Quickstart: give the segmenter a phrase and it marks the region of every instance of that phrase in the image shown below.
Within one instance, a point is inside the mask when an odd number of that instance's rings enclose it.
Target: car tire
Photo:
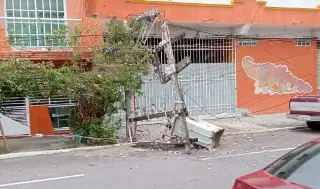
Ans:
[[[312,130],[318,130],[319,132],[320,128],[320,122],[315,122],[307,121],[307,126]]]

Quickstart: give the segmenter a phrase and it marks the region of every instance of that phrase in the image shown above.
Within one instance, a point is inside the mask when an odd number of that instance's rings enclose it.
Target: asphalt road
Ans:
[[[177,151],[142,150],[125,147],[91,151],[39,156],[15,159],[0,160],[0,188],[9,189],[58,189],[70,188],[83,189],[171,189],[217,188],[226,189],[231,188],[234,180],[237,177],[251,172],[263,167],[292,148],[307,141],[318,137],[319,133],[307,131],[282,131],[271,133],[263,133],[251,135],[232,136],[228,136],[224,138],[220,147],[211,153],[204,150],[196,150],[190,155],[181,154]]]

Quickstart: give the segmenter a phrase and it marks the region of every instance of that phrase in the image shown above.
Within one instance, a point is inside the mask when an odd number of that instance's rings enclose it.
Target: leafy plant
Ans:
[[[52,32],[52,33],[46,35],[46,39],[48,46],[57,46],[64,47],[68,45],[68,35],[69,27],[68,29],[67,25],[61,25],[60,24],[59,29],[54,29]]]
[[[99,145],[112,144],[116,143],[116,127],[110,122],[106,122],[99,120],[95,120],[80,126],[75,131],[76,134],[86,137],[83,139],[85,144],[90,145]]]
[[[72,62],[57,69],[51,62],[33,63],[27,60],[1,60],[0,63],[0,101],[3,102],[11,97],[24,96],[45,98],[59,96],[63,96],[75,100],[78,104],[75,122],[70,126],[76,131],[85,136],[100,138],[114,138],[115,130],[113,124],[101,121],[105,115],[109,116],[125,108],[116,106],[116,104],[124,104],[124,91],[135,89],[139,91],[142,85],[143,78],[148,72],[151,59],[151,53],[143,49],[141,45],[136,43],[133,34],[132,24],[127,24],[122,21],[114,20],[106,25],[107,30],[104,35],[105,37],[105,45],[88,49],[92,51],[91,66],[84,64],[81,60],[81,51],[73,50],[74,56]],[[54,46],[65,46],[67,42],[68,45],[76,49],[82,39],[83,29],[87,35],[90,35],[90,28],[79,25],[73,28],[63,27],[47,36],[47,42]],[[97,144],[97,140],[88,140],[90,144]],[[113,49],[107,52],[104,49]]]
[[[11,46],[14,46],[15,44],[14,29],[12,28],[8,30],[8,41]]]

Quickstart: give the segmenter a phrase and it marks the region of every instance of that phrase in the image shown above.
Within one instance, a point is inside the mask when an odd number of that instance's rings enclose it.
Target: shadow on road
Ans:
[[[298,133],[313,134],[320,134],[320,130],[316,131],[318,130],[312,130],[307,127],[306,128],[300,129],[293,129],[290,131]]]

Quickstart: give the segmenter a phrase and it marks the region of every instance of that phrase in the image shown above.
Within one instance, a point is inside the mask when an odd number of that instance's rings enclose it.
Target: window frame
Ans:
[[[10,34],[9,28],[9,24],[13,24],[13,26],[15,31],[15,24],[20,24],[21,28],[21,32],[14,34],[14,44],[11,46],[17,48],[21,47],[34,48],[50,48],[59,47],[64,46],[62,47],[66,47],[69,45],[53,45],[47,44],[46,36],[52,34],[54,30],[52,26],[56,24],[58,29],[62,25],[68,26],[67,17],[67,9],[66,0],[46,0],[41,0],[42,4],[42,8],[40,9],[37,8],[37,0],[33,0],[34,2],[34,9],[30,9],[29,0],[19,0],[20,4],[19,9],[14,8],[14,0],[11,0],[12,4],[12,8],[8,9],[7,4],[8,0],[4,0],[4,13],[6,18],[5,21],[5,34],[8,39]],[[19,36],[28,38],[28,44],[21,45],[17,43],[16,36]],[[45,11],[50,13],[50,18],[46,18],[38,19],[37,11],[38,12],[42,11],[43,15]],[[26,24],[29,30],[27,34],[23,34],[23,25]],[[56,10],[51,10],[51,1],[56,1]],[[22,9],[22,1],[27,1],[27,9]],[[45,31],[45,25],[50,23],[50,33]],[[35,28],[36,32],[35,34],[32,33],[31,24],[36,24]],[[46,10],[44,7],[45,1],[49,2],[49,10]],[[15,17],[14,12],[17,10],[20,12],[20,17]],[[63,11],[59,10],[59,4],[61,1],[63,4]],[[13,13],[12,17],[8,17],[7,11],[11,10]],[[51,18],[53,12],[57,12],[57,18]],[[25,11],[28,13],[28,17],[23,16],[21,12]],[[39,34],[39,24],[43,29],[43,33]],[[35,17],[30,17],[30,11],[35,13]],[[37,44],[32,43],[32,38],[35,38]],[[63,13],[63,18],[59,18],[59,13]],[[41,36],[43,39],[43,41],[40,40]],[[22,17],[24,19],[18,19]]]
[[[307,47],[312,46],[312,39],[310,38],[295,38],[295,46],[302,47]],[[302,41],[299,41],[300,40]]]
[[[54,130],[67,130],[70,128],[70,124],[74,121],[76,110],[76,106],[74,105],[56,105],[54,106],[49,106],[49,112],[50,116],[53,126]],[[62,113],[61,109],[67,109],[69,112],[69,114],[60,114],[59,112],[59,108]],[[60,125],[62,121],[67,121],[67,125],[69,126],[64,126],[64,127]],[[56,116],[53,115],[55,114]]]
[[[287,181],[289,182],[293,182],[301,185],[305,185],[308,187],[312,187],[314,186],[309,186],[304,183],[304,181],[300,182],[294,179],[291,179],[294,174],[298,171],[300,167],[305,165],[306,163],[314,158],[320,157],[320,142],[318,141],[313,141],[306,143],[292,150],[275,161],[263,169],[271,175]]]

